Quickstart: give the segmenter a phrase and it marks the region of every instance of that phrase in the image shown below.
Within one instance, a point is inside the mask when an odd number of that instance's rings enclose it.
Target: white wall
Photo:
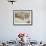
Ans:
[[[0,0],[0,40],[9,40],[13,39],[13,40],[18,36],[16,35],[20,32],[25,32],[31,34],[31,38],[34,40],[41,41],[39,40],[44,40],[42,41],[46,40],[46,1],[44,0],[17,0],[16,3],[13,4],[13,5],[6,0]],[[33,11],[33,25],[31,26],[14,26],[13,23],[13,11],[11,10],[15,9],[13,10],[20,9],[29,9]]]

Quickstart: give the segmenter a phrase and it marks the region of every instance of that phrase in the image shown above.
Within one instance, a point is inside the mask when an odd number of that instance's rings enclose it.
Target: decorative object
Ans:
[[[30,25],[28,24],[32,25],[32,10],[13,10],[13,24],[16,25],[21,25],[25,24],[26,25]]]

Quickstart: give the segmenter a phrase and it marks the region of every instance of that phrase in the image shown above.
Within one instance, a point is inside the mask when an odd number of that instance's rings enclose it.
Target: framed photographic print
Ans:
[[[13,24],[15,25],[19,25],[17,24],[22,25],[30,25],[28,24],[32,25],[32,10],[13,10]]]

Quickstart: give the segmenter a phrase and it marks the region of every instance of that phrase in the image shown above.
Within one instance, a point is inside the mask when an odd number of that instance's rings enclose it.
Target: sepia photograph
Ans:
[[[32,24],[32,10],[13,10],[13,24]]]

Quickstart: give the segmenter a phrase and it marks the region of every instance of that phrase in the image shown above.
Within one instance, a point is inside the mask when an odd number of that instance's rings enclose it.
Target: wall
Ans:
[[[25,32],[29,34],[31,34],[31,38],[34,40],[41,41],[39,40],[44,40],[42,41],[46,40],[46,1],[44,0],[17,0],[16,3],[13,4],[13,5],[9,2],[6,0],[0,0],[0,40],[12,40],[10,39],[15,40],[15,38],[16,38],[18,33],[21,32]],[[13,10],[17,10],[15,9],[29,9],[33,11],[33,22],[32,26],[14,26],[13,23]]]

